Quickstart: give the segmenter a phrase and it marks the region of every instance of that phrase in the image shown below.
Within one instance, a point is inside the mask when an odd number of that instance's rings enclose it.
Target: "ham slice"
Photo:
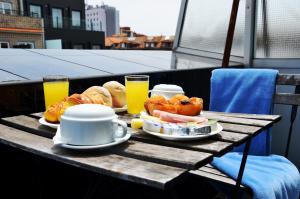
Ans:
[[[153,116],[160,118],[163,121],[175,123],[184,123],[189,122],[204,123],[208,121],[208,119],[203,117],[193,116],[187,116],[176,114],[170,113],[163,111],[158,110],[154,110],[153,112]]]

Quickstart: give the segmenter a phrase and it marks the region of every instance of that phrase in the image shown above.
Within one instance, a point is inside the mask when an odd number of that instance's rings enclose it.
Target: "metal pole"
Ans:
[[[229,24],[226,41],[224,52],[223,60],[222,63],[222,67],[228,67],[229,65],[231,51],[234,34],[235,29],[236,21],[239,5],[240,0],[233,0],[233,2],[232,6],[230,19]]]

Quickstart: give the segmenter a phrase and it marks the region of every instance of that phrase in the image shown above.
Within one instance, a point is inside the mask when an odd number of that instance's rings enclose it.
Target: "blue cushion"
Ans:
[[[244,173],[242,180],[242,184],[247,186],[251,188],[254,194],[254,198],[261,199],[298,199],[300,190],[300,175],[298,170],[290,161],[285,158],[281,156],[276,155],[262,156],[258,156],[250,155],[248,157]],[[240,166],[240,164],[242,157],[243,153],[234,152],[230,152],[219,158],[214,158],[213,165],[221,171],[225,173],[236,180]]]
[[[211,93],[210,110],[214,111],[243,113],[266,114],[270,114],[272,110],[272,101],[275,89],[275,84],[278,71],[265,69],[218,69],[213,71],[211,82]],[[285,158],[277,155],[269,155],[270,148],[270,136],[267,130],[253,139],[250,150],[250,154],[247,161],[242,183],[252,189],[254,194],[254,198],[286,199],[287,198],[295,199],[299,197],[300,183],[300,176],[296,167],[289,161]],[[242,157],[242,153],[230,152],[219,158],[214,158],[212,165],[236,180],[238,173]],[[234,149],[234,151],[243,151],[243,146]],[[270,156],[260,156],[262,155],[268,155]]]
[[[276,79],[278,72],[277,70],[265,69],[217,69],[213,71],[211,81],[210,110],[213,111],[226,112],[245,113],[266,114],[270,114],[272,110],[272,101],[276,84]],[[270,136],[268,131],[259,134],[252,142],[249,153],[255,155],[268,155],[270,152]],[[235,151],[243,152],[243,146],[235,149]]]

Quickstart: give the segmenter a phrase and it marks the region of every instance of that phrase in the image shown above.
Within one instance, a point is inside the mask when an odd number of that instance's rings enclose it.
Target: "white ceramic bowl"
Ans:
[[[151,93],[151,96],[157,96],[155,95],[163,96],[168,99],[174,96],[175,95],[180,94],[184,94],[182,87],[176,85],[168,84],[159,84],[155,86],[154,86],[152,90],[148,91]]]
[[[127,132],[127,124],[124,122],[117,119],[117,116],[112,108],[106,106],[94,104],[82,104],[80,105],[72,106],[65,111],[61,118],[60,128],[61,130],[61,137],[63,142],[68,144],[77,145],[98,145],[105,144],[113,142],[115,137],[124,137]],[[117,134],[118,125],[122,126],[122,131],[121,136]]]

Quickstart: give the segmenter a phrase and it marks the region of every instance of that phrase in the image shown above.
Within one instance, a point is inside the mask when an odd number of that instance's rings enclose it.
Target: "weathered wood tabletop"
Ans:
[[[209,163],[214,156],[220,156],[229,151],[234,147],[239,145],[261,132],[261,130],[269,128],[276,122],[280,120],[280,116],[276,115],[239,114],[203,111],[203,116],[212,119],[216,119],[223,127],[223,131],[216,135],[203,140],[184,142],[166,141],[147,134],[140,130],[129,129],[132,133],[131,139],[126,143],[111,148],[106,150],[101,150],[82,152],[68,150],[53,146],[52,138],[55,134],[56,130],[39,124],[38,120],[43,114],[22,115],[11,117],[1,119],[0,130],[0,143],[14,147],[47,158],[102,174],[162,189],[164,189],[178,181],[183,180],[188,171],[198,169],[202,167],[206,169],[202,169],[203,173],[208,169],[203,166]],[[130,116],[123,114],[118,117],[130,124]]]

